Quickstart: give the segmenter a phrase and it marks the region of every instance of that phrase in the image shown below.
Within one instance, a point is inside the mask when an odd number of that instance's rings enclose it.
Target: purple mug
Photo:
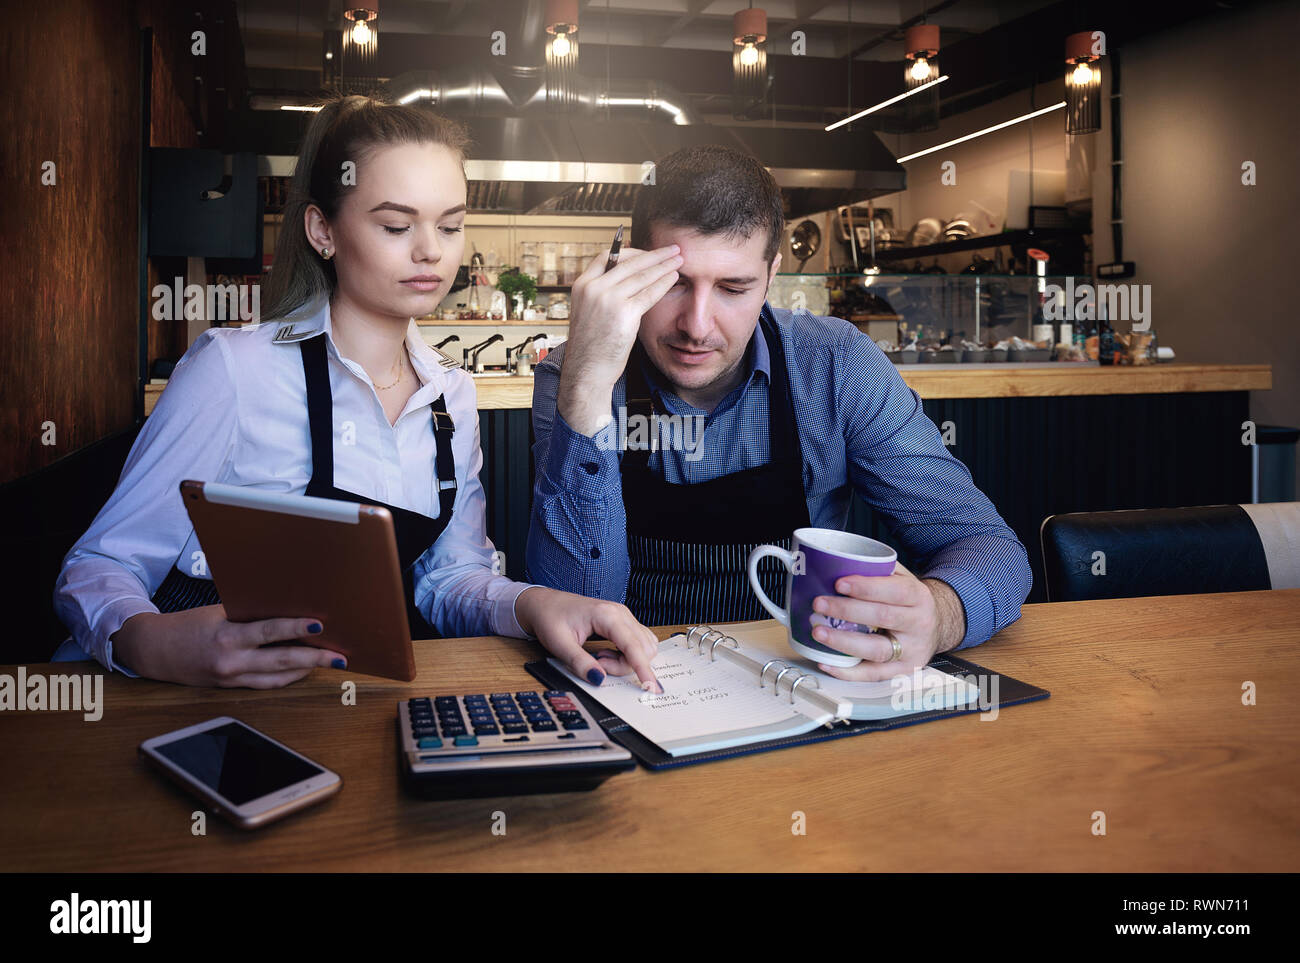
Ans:
[[[812,631],[815,625],[822,624],[845,631],[874,632],[874,628],[824,616],[813,611],[813,601],[819,596],[837,596],[836,583],[841,577],[852,575],[887,576],[894,572],[897,553],[884,543],[863,536],[831,529],[802,528],[794,532],[791,552],[774,545],[758,545],[749,556],[748,573],[749,581],[760,602],[772,616],[786,626],[790,646],[799,655],[823,664],[839,667],[850,667],[859,663],[861,659],[827,647],[813,638]],[[758,580],[758,564],[768,554],[778,557],[789,571],[786,589],[787,610],[779,609],[763,591]]]

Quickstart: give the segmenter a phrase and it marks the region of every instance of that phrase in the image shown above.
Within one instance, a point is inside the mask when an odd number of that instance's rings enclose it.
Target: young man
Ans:
[[[981,643],[1018,618],[1032,578],[1024,548],[959,461],[950,455],[916,395],[871,340],[846,321],[769,307],[766,290],[779,269],[784,223],[779,187],[756,159],[726,147],[710,146],[679,150],[656,164],[654,185],[641,187],[632,218],[632,245],[607,274],[602,253],[574,284],[569,340],[537,367],[533,408],[536,478],[527,557],[530,579],[556,588],[624,603],[646,625],[756,619],[764,616],[747,583],[747,555],[757,543],[789,544],[795,528],[844,528],[853,490],[889,521],[894,544],[909,553],[924,572],[918,577],[900,565],[892,577],[847,577],[815,605],[825,616],[879,627],[893,637],[817,627],[819,641],[865,660],[851,669],[820,668],[843,679],[879,680],[924,664],[937,652]],[[636,446],[639,426],[647,420],[658,451]]]

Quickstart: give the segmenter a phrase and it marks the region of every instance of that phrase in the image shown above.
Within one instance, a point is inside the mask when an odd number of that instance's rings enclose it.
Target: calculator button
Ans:
[[[557,731],[557,727],[555,723],[549,720],[532,722],[532,730],[536,732]]]
[[[521,691],[515,693],[516,697],[522,699],[534,699],[538,698],[538,694],[534,691]]]
[[[491,697],[494,701],[500,699],[504,699],[508,700],[512,699],[512,694],[508,692],[502,693],[492,693]]]
[[[463,698],[465,702],[481,702],[486,701],[486,696],[482,694],[465,695]]]
[[[418,749],[438,749],[443,747],[442,740],[436,737],[426,737],[418,740],[417,745]]]
[[[528,731],[528,726],[520,722],[518,723],[504,723],[502,727],[506,733],[520,733]]]
[[[561,723],[566,730],[576,730],[589,728],[588,723],[584,720],[578,719],[576,720],[568,720]]]
[[[464,726],[458,726],[444,726],[442,733],[444,737],[453,737],[465,735],[467,730]]]
[[[498,727],[494,726],[478,726],[476,725],[474,729],[476,735],[481,736],[494,736],[499,735],[500,731]]]
[[[414,738],[420,738],[437,735],[437,730],[435,726],[431,725],[424,725],[416,726],[412,725],[412,734]]]
[[[434,704],[439,706],[454,705],[458,702],[455,696],[439,696],[434,699]]]
[[[412,710],[419,708],[431,709],[432,705],[431,700],[427,698],[419,698],[417,699],[411,699],[408,703]]]
[[[560,721],[571,721],[580,720],[582,717],[581,713],[575,710],[567,710],[565,711],[558,711],[556,714]]]
[[[470,746],[478,746],[478,739],[472,735],[459,735],[454,740],[454,745],[459,747]]]

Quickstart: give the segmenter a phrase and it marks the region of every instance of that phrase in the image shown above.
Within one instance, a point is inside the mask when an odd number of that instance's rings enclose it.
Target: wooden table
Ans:
[[[342,672],[319,670],[309,679],[279,691],[196,689],[121,677],[105,679],[103,719],[91,724],[72,712],[0,712],[0,871],[154,871],[760,870],[939,871],[1297,871],[1300,856],[1300,590],[1281,591],[1029,605],[1020,620],[984,646],[960,653],[987,667],[1051,690],[1051,699],[1004,709],[994,722],[973,715],[660,773],[640,770],[614,777],[593,793],[441,802],[408,799],[399,789],[393,718],[397,699],[410,695],[536,688],[521,665],[541,651],[527,642],[494,638],[418,642],[418,681],[410,686],[358,676],[358,705],[341,705]],[[212,816],[206,838],[190,835],[192,802],[136,759],[142,739],[219,714],[235,715],[343,774],[345,788],[331,801],[255,833],[243,833]],[[88,665],[30,665],[27,672],[70,673]],[[805,813],[807,835],[791,834],[793,812]],[[1257,705],[1242,705],[1242,685],[1255,684]],[[492,835],[493,813],[505,813],[506,835]],[[1092,834],[1096,811],[1105,812],[1106,835]]]

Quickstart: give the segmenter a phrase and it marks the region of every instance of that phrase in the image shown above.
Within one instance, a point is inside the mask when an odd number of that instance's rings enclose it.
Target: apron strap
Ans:
[[[312,473],[309,489],[329,490],[334,487],[333,434],[332,425],[332,395],[329,378],[325,333],[299,342],[305,377],[311,445]]]
[[[457,486],[454,457],[452,442],[455,429],[454,421],[448,412],[444,395],[440,395],[431,405],[433,428],[436,441],[436,469],[439,504],[439,518],[450,519],[457,491]]]

